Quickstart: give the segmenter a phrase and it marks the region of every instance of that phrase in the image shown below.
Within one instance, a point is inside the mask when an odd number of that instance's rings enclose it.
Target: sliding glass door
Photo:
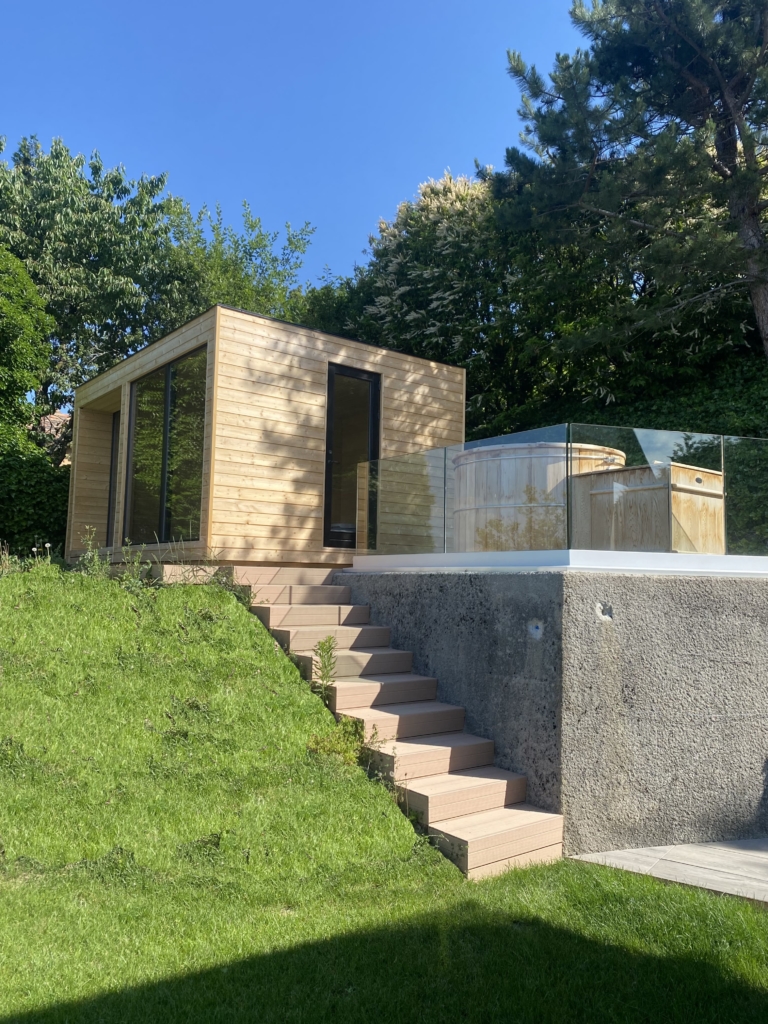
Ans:
[[[336,364],[329,364],[328,387],[324,527],[324,546],[350,548],[356,547],[357,493],[357,467],[360,462],[379,459],[380,375]]]
[[[124,537],[133,544],[198,540],[200,535],[207,351],[202,348],[149,374],[132,385],[129,458]]]

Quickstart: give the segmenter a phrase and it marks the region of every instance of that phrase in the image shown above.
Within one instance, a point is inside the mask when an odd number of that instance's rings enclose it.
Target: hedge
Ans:
[[[30,439],[23,428],[0,424],[0,542],[8,544],[12,554],[29,555],[32,547],[50,543],[52,552],[63,551],[66,527],[69,480],[69,466],[55,467],[45,452]]]

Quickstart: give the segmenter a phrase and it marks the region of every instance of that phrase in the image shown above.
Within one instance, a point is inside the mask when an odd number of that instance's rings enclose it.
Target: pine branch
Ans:
[[[608,210],[594,207],[587,203],[579,202],[578,204],[574,204],[586,211],[621,220],[636,227],[684,240],[688,240],[691,235],[669,229],[661,228],[653,224],[632,218],[626,218],[623,214]]]

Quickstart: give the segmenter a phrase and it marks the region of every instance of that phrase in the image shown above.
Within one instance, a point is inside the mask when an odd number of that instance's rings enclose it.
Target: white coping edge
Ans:
[[[768,556],[756,556],[579,550],[567,550],[381,555],[354,555],[352,567],[340,571],[369,573],[399,571],[422,572],[490,571],[505,572],[581,571],[640,574],[745,577],[768,577]]]

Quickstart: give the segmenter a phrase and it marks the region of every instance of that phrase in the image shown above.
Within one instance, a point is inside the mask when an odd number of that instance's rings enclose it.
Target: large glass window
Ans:
[[[199,540],[200,529],[207,352],[202,348],[148,375],[135,383],[132,392],[130,459],[128,475],[125,536],[132,544]]]
[[[380,375],[345,366],[329,364],[326,457],[326,483],[324,529],[324,545],[334,547],[355,547],[358,494],[357,474],[359,464],[378,457]]]

